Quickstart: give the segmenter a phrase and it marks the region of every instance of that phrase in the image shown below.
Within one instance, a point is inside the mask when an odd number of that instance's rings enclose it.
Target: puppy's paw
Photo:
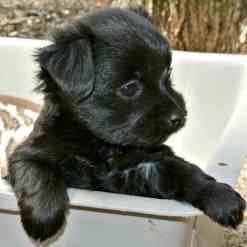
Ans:
[[[32,197],[28,197],[19,202],[20,211],[22,224],[26,232],[32,239],[42,242],[47,239],[55,235],[62,227],[65,222],[66,216],[67,206],[64,200],[61,204],[61,201],[56,203],[54,200],[50,201],[48,200],[42,201],[36,200]]]
[[[197,202],[199,208],[203,210],[206,215],[207,215],[216,222],[224,226],[235,228],[243,221],[244,211],[246,207],[246,203],[242,197],[227,184],[219,183],[215,182],[207,186],[206,189],[201,192],[200,198]]]

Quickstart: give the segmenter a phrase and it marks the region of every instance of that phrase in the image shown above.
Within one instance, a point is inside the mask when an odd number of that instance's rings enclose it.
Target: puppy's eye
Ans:
[[[142,84],[137,80],[131,80],[123,85],[119,88],[117,93],[120,97],[127,98],[131,98],[139,96],[142,92]]]

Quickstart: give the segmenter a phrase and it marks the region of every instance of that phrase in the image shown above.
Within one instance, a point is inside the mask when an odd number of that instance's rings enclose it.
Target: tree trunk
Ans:
[[[117,2],[125,2],[125,6],[131,3],[136,2],[145,6],[149,13],[153,16],[154,22],[170,41],[172,48],[179,50],[199,51],[210,52],[241,53],[247,53],[247,0],[148,0],[136,1],[130,0],[126,1],[122,0],[115,0],[117,7]]]

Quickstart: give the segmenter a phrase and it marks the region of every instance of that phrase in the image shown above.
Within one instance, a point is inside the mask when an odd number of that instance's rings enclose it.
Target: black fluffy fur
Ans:
[[[170,148],[162,143],[185,124],[186,114],[185,102],[182,96],[172,88],[170,76],[171,54],[168,42],[154,27],[146,15],[141,12],[130,10],[106,9],[84,17],[60,29],[53,32],[53,44],[38,50],[37,61],[40,65],[38,90],[44,94],[44,106],[31,134],[25,142],[19,146],[9,160],[10,181],[17,198],[23,225],[28,235],[34,239],[42,241],[54,235],[58,231],[65,221],[68,205],[67,187],[82,188],[158,198],[167,198],[185,201],[202,210],[215,221],[226,226],[236,227],[243,220],[244,200],[230,186],[217,182],[196,166],[176,156]],[[135,82],[130,86],[125,84]]]

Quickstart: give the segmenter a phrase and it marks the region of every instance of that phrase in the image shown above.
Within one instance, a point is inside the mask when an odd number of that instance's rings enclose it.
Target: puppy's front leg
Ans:
[[[52,161],[52,157],[49,157],[49,152],[44,152],[41,148],[36,145],[22,144],[24,145],[19,146],[9,160],[9,179],[17,198],[19,208],[22,222],[25,230],[29,236],[36,240],[42,241],[56,234],[65,221],[68,202],[68,198],[63,178],[59,167]]]
[[[204,173],[201,169],[194,165],[189,163],[178,157],[171,157],[169,158],[164,158],[159,167],[161,173],[160,184],[161,193],[167,192],[163,188],[172,188],[173,187],[175,199],[185,201],[200,209],[213,220],[224,226],[230,226],[234,228],[242,222],[243,218],[243,213],[246,206],[244,201],[239,194],[226,184],[218,182],[213,178]],[[171,182],[166,182],[167,177],[169,177]]]
[[[116,171],[109,174],[108,179],[105,184],[111,192],[118,192],[160,198],[174,199],[187,202],[200,209],[212,219],[217,222],[225,226],[230,226],[234,228],[243,221],[243,212],[245,208],[245,202],[237,192],[235,192],[228,184],[219,183],[213,178],[204,173],[201,169],[194,165],[189,163],[182,159],[173,155],[171,156],[165,156],[159,160],[152,159],[151,155],[149,160],[144,161],[133,167],[120,171]],[[157,154],[153,156],[157,158]]]

